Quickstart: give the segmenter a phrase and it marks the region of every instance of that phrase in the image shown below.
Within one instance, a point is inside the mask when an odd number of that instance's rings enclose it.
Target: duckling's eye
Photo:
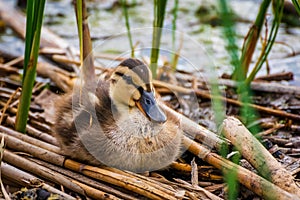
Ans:
[[[147,105],[151,105],[151,100],[147,98],[146,97],[145,102]]]

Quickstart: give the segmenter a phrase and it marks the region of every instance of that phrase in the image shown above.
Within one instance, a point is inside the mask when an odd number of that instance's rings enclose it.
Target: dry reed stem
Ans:
[[[136,178],[140,179],[146,183],[144,184],[149,184],[149,185],[158,189],[168,194],[173,195],[176,191],[175,189],[170,186],[165,184],[161,184],[160,182],[154,181],[154,180],[142,175],[128,171],[123,171],[115,168],[107,167],[102,167],[102,168],[112,172],[120,174],[126,176],[134,178]]]
[[[52,81],[60,88],[65,92],[66,92],[70,91],[75,80],[74,75],[73,75],[70,73],[66,74],[66,71],[60,68],[48,63],[43,62],[39,62],[37,65],[37,74],[42,77],[45,77],[50,78],[51,82]]]
[[[25,170],[42,177],[48,180],[55,182],[55,183],[63,185],[73,191],[79,194],[85,195],[85,193],[83,189],[77,185],[71,182],[73,181],[61,174],[55,172],[45,167],[39,165],[35,163],[13,153],[5,149],[4,153],[3,160],[8,163],[12,165],[17,166],[22,169]]]
[[[292,119],[298,121],[300,121],[300,115],[289,113],[286,112],[281,110],[277,110],[270,108],[269,108],[254,104],[246,104],[237,100],[231,99],[225,97],[219,96],[221,97],[212,97],[209,93],[209,92],[198,90],[189,89],[179,86],[173,85],[163,82],[155,80],[153,80],[153,82],[154,86],[159,87],[165,87],[171,90],[172,91],[178,92],[186,94],[190,94],[194,93],[198,96],[200,96],[207,99],[217,98],[223,101],[233,105],[241,107],[246,105],[257,110],[258,111],[266,113],[271,115]]]
[[[24,14],[20,11],[16,9],[12,6],[8,6],[8,5],[2,2],[0,2],[0,18],[10,27],[22,38],[24,39],[25,37],[25,29],[26,25],[25,22],[26,22]],[[70,46],[62,39],[47,29],[47,28],[44,27],[42,28],[40,45],[50,47],[64,49],[70,48]]]
[[[121,198],[119,198],[114,196],[108,193],[100,191],[100,190],[95,189],[91,187],[81,183],[75,180],[72,180],[72,182],[76,184],[77,185],[78,185],[82,188],[83,188],[87,195],[88,196],[94,199],[106,199],[117,200]]]
[[[58,142],[57,141],[54,137],[39,130],[35,128],[28,124],[27,123],[26,131],[28,134],[29,135],[48,143],[53,145],[58,146]],[[6,122],[9,126],[14,127],[15,121],[15,117],[7,117]]]
[[[75,181],[63,175],[38,164],[15,154],[5,149],[4,154],[4,158],[3,160],[13,165],[15,165],[27,171],[29,171],[35,174],[53,182],[60,184],[75,192],[79,194],[93,196],[91,197],[96,197],[96,199],[120,199],[116,197],[115,196],[108,193],[104,193],[91,187],[87,185],[82,183],[78,184],[77,185],[78,181]],[[98,195],[102,193],[102,195],[98,196]]]
[[[16,151],[24,152],[32,155],[33,156],[46,161],[51,162],[57,164],[55,165],[63,166],[63,165],[65,158],[64,156],[56,154],[57,153],[52,152],[36,146],[23,141],[17,138],[0,132],[0,138],[3,137],[4,137],[6,144],[7,147]]]
[[[0,132],[3,132],[9,135],[19,139],[23,141],[36,146],[52,152],[57,153],[59,154],[61,151],[59,147],[55,146],[37,139],[34,138],[19,132],[13,130],[6,127],[0,125]]]
[[[179,171],[185,172],[189,172],[190,173],[192,169],[191,165],[182,163],[174,162],[170,165],[170,167]]]
[[[300,198],[288,192],[271,183],[265,179],[250,171],[229,161],[214,153],[212,153],[207,149],[194,141],[184,136],[183,143],[188,149],[192,153],[217,168],[221,170],[226,174],[232,171],[232,170],[236,170],[238,181],[252,191],[258,195],[264,198],[269,199],[287,199],[294,200]]]
[[[11,102],[16,95],[21,89],[22,88],[18,88],[13,92],[15,93],[11,94],[10,98],[8,100],[3,108],[2,110],[1,108],[2,111],[0,119],[0,125],[2,124],[3,118],[5,113]]]
[[[75,198],[45,183],[43,183],[43,181],[34,176],[33,175],[23,171],[11,165],[6,163],[2,163],[1,166],[1,171],[3,172],[3,176],[20,185],[26,187],[40,187],[47,190],[49,192],[53,193],[58,194],[64,198],[70,200],[75,200]]]
[[[299,95],[300,93],[299,87],[298,86],[284,85],[279,83],[269,82],[262,82],[254,81],[250,83],[250,88],[255,91],[266,92],[268,92],[284,94]],[[229,87],[236,88],[238,87],[238,83],[232,80],[226,79],[220,79],[219,82],[220,85],[228,86]]]
[[[233,117],[227,117],[224,121],[222,127],[223,133],[225,137],[231,141],[244,158],[246,158],[265,178],[270,180],[279,187],[300,197],[300,188],[295,184],[293,176],[279,163],[261,143],[257,140],[241,122],[237,119]]]
[[[149,185],[137,178],[134,178],[126,176],[116,173],[103,169],[95,167],[84,165],[75,161],[74,161],[67,159],[64,166],[69,169],[79,172],[80,172],[90,177],[92,177],[98,180],[104,181],[109,183],[126,189],[132,191],[149,198],[152,199],[168,199],[172,200],[173,199],[175,200],[174,195],[170,195],[160,190]]]
[[[123,199],[130,200],[138,200],[138,199],[134,197],[124,193],[118,190],[100,182],[83,175],[64,168],[62,168],[53,164],[48,163],[44,161],[34,158],[27,157],[29,158],[28,159],[32,161],[48,168],[66,176],[71,178],[71,179],[79,181],[82,183],[92,187],[98,190],[105,191],[103,192],[109,193]]]
[[[147,182],[137,177],[132,177],[126,176],[113,172],[95,167],[83,165],[74,161],[68,160],[70,159],[65,160],[65,157],[52,152],[33,145],[6,134],[0,132],[0,137],[4,136],[6,143],[7,147],[14,150],[24,152],[30,154],[39,159],[61,166],[65,163],[64,166],[69,169],[81,172],[86,175],[108,183],[116,185],[126,189],[132,191],[150,198],[159,199],[174,199],[174,193],[170,192],[171,191],[166,192],[166,187],[155,187],[148,183],[151,181]]]
[[[221,198],[212,193],[205,189],[197,185],[193,185],[183,180],[179,179],[175,179],[177,182],[181,184],[181,186],[187,189],[191,190],[195,190],[199,192],[201,192],[201,199],[206,199],[208,198],[212,200],[221,200]],[[202,195],[204,194],[205,196]]]

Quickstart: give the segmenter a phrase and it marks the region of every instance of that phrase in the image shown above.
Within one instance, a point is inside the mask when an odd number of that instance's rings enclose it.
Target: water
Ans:
[[[182,56],[178,68],[184,70],[192,72],[199,71],[205,74],[207,69],[216,75],[220,75],[225,72],[229,74],[232,70],[229,63],[229,57],[224,47],[225,43],[222,37],[221,27],[208,24],[203,22],[196,14],[200,4],[207,4],[211,2],[206,0],[199,1],[188,0],[179,2],[179,8],[177,24],[176,49],[179,48],[181,38],[183,42],[181,53]],[[95,53],[115,53],[119,55],[128,55],[130,52],[122,9],[120,6],[114,6],[114,1],[107,0],[88,1],[89,19],[90,28],[94,46]],[[275,44],[269,57],[269,62],[271,69],[271,73],[286,71],[293,71],[295,80],[288,83],[294,85],[300,85],[300,73],[298,69],[300,65],[299,56],[290,56],[292,53],[299,54],[300,50],[299,39],[300,29],[296,27],[292,28],[283,24],[279,33]],[[44,25],[74,46],[78,48],[78,40],[75,15],[71,0],[47,0],[45,11]],[[149,47],[151,47],[152,33],[152,29],[148,28],[152,26],[153,14],[153,6],[151,1],[137,1],[137,6],[130,7],[129,11],[130,17],[130,24],[133,31],[133,35],[134,43],[139,43],[137,55],[149,56]],[[245,36],[251,25],[251,21],[255,19],[259,6],[259,1],[233,0],[231,5],[238,18],[237,26],[238,44],[241,48]],[[0,34],[0,48],[4,47],[14,54],[22,55],[24,47],[22,40],[15,36],[12,30],[8,28]],[[162,56],[161,60],[170,58],[174,52],[172,45],[172,33],[166,29],[162,39]],[[173,1],[168,1],[167,10],[164,27],[171,30],[172,24],[172,17]],[[1,0],[13,6],[14,2],[10,0]],[[265,75],[267,70],[263,69],[258,74]],[[255,51],[254,60],[259,56],[259,51]],[[100,62],[105,65],[112,63],[101,60]],[[257,50],[261,48],[259,44]]]

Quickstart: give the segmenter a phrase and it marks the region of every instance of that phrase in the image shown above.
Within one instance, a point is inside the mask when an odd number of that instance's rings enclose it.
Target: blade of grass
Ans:
[[[32,93],[32,89],[34,84],[36,73],[36,68],[39,50],[41,29],[42,27],[43,16],[45,4],[45,0],[40,0],[38,1],[32,0],[27,2],[27,16],[26,29],[25,48],[24,63],[24,67],[22,87],[20,102],[18,106],[18,110],[16,118],[16,130],[20,132],[25,132]]]
[[[236,33],[233,16],[229,9],[229,8],[226,1],[224,0],[219,0],[220,12],[220,18],[224,20],[222,20],[223,28],[223,36],[227,43],[226,48],[226,49],[229,54],[230,58],[230,62],[234,69],[234,71],[235,71],[241,68],[241,66],[238,54],[238,47],[236,43]]]
[[[292,0],[293,3],[298,14],[300,15],[300,5],[299,0]]]
[[[129,40],[131,51],[131,57],[135,58],[133,57],[135,57],[134,54],[134,47],[133,45],[131,32],[130,28],[129,17],[127,4],[127,0],[121,0],[122,5],[123,9],[124,16],[125,18],[125,23],[127,31],[127,35]]]
[[[166,6],[167,0],[154,0],[154,17],[153,26],[152,45],[150,62],[150,66],[153,77],[154,78],[156,78],[157,72],[157,63],[159,55],[159,50],[161,37],[163,24],[165,15]]]
[[[236,44],[236,35],[235,26],[233,18],[233,14],[230,10],[228,3],[226,0],[219,0],[220,14],[220,18],[222,19],[223,31],[223,36],[227,43],[226,48],[227,51],[230,56],[230,62],[234,69],[234,71],[242,70],[240,60],[238,54],[238,48]],[[225,179],[228,186],[228,199],[236,199],[238,195],[239,186],[237,176],[237,170],[235,169],[231,169],[233,170],[228,173],[224,174]],[[224,144],[220,150],[220,154],[224,157],[226,157],[229,152],[229,150],[228,145]],[[218,116],[219,115],[218,106],[221,106],[221,102],[215,101],[213,101],[213,108],[216,116]],[[212,87],[212,91],[216,95],[220,95],[217,87],[216,85]],[[216,117],[217,123],[221,123],[220,120],[223,120]],[[237,158],[234,162],[238,162]]]

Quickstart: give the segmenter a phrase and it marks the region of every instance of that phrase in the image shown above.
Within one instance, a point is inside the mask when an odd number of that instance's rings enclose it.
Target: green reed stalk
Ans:
[[[300,5],[299,0],[292,0],[293,4],[294,4],[295,8],[296,9],[298,14],[300,15]]]
[[[76,14],[77,24],[79,39],[80,49],[80,53],[82,77],[83,82],[81,83],[85,83],[85,85],[81,85],[89,89],[92,89],[96,84],[96,79],[94,63],[94,59],[92,49],[92,44],[88,23],[88,16],[87,12],[86,1],[84,0],[76,0],[75,9]]]
[[[240,81],[244,81],[246,78],[250,63],[251,63],[252,57],[258,40],[260,36],[260,33],[264,23],[266,13],[271,2],[271,0],[263,0],[263,1],[260,6],[259,12],[254,23],[250,29],[247,35],[243,45],[242,53],[240,61],[241,65],[240,67],[235,69],[232,76],[234,80]]]
[[[129,19],[128,9],[127,4],[127,0],[121,0],[122,5],[123,9],[123,11],[125,19],[125,23],[127,31],[127,35],[129,40],[131,51],[131,57],[135,58],[133,57],[135,57],[134,52],[134,48],[132,38],[130,26]]]
[[[249,85],[253,80],[258,71],[260,70],[264,62],[266,61],[267,57],[271,50],[276,38],[279,28],[283,13],[284,1],[285,0],[279,0],[275,3],[274,8],[274,19],[272,23],[272,25],[269,36],[267,40],[266,44],[264,44],[259,58],[254,68],[251,72],[249,76],[246,80],[245,83]]]
[[[223,31],[223,36],[227,43],[226,48],[227,51],[230,56],[230,62],[232,66],[233,66],[235,70],[241,69],[240,61],[239,59],[238,52],[238,48],[236,44],[236,35],[235,26],[233,18],[232,12],[231,12],[226,0],[219,0],[220,14],[220,18],[222,19]],[[238,190],[237,171],[236,169],[232,169],[230,173],[224,174],[226,182],[228,186],[228,199],[236,199],[238,194]],[[223,157],[226,157],[228,153],[228,146],[224,145],[221,150],[220,153]],[[218,111],[216,111],[216,115],[218,115]],[[218,102],[217,105],[219,104],[220,106],[220,102]],[[216,90],[215,93],[217,92]],[[216,119],[219,120],[221,119]]]
[[[173,53],[172,62],[172,70],[175,71],[176,69],[176,68],[178,61],[178,56],[180,55],[177,55],[176,50],[176,28],[177,30],[176,24],[179,4],[179,0],[175,0],[174,3],[173,13],[172,26],[172,49]]]
[[[83,28],[82,30],[83,25],[82,10],[82,0],[76,0],[75,8],[76,14],[77,23],[77,27],[79,39],[80,56],[80,61],[82,65],[84,59],[83,58]]]
[[[154,0],[154,14],[153,29],[152,42],[152,46],[150,60],[150,66],[153,77],[154,78],[156,78],[157,74],[157,63],[159,55],[160,40],[161,38],[162,31],[166,8],[167,0]]]
[[[24,67],[22,83],[22,90],[16,118],[16,123],[15,127],[17,131],[21,132],[25,132],[30,105],[32,93],[32,89],[35,81],[37,61],[39,52],[40,38],[41,31],[45,4],[45,0],[28,0],[27,2],[26,27],[25,46],[24,63]]]

